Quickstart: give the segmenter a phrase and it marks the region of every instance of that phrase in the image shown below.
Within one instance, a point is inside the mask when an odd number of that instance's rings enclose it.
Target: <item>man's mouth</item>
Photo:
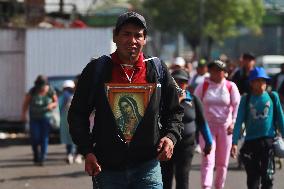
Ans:
[[[128,47],[127,50],[131,52],[135,52],[137,48],[135,47]]]

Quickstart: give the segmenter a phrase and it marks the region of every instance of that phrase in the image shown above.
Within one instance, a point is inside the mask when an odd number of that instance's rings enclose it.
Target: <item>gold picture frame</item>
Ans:
[[[105,85],[106,93],[108,100],[114,116],[117,124],[119,128],[122,132],[126,141],[126,142],[130,142],[135,132],[137,127],[141,120],[144,114],[149,102],[155,88],[155,84],[148,83],[146,84],[124,84],[106,83]]]

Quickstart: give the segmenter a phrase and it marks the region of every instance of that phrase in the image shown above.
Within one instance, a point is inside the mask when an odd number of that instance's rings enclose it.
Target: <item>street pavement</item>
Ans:
[[[92,189],[91,178],[84,173],[84,164],[77,164],[67,165],[65,161],[65,149],[64,145],[56,144],[51,144],[49,147],[49,151],[47,161],[43,167],[33,166],[32,159],[31,147],[25,143],[24,145],[16,144],[11,145],[3,143],[0,139],[0,189]],[[236,169],[237,165],[235,160],[231,159],[225,189],[246,189],[246,178],[244,170]],[[193,160],[193,164],[190,176],[190,189],[200,189],[200,155],[196,154]],[[274,189],[284,189],[284,169],[278,169],[275,178],[275,184]]]

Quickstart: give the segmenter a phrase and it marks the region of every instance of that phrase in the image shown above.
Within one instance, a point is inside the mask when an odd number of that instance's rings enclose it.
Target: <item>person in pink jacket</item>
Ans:
[[[212,189],[214,167],[216,168],[215,189],[220,189],[224,188],[227,172],[228,162],[229,164],[230,151],[232,144],[232,134],[240,100],[240,93],[235,83],[229,81],[225,79],[226,68],[226,64],[220,60],[216,60],[209,63],[208,67],[210,75],[204,82],[198,85],[194,92],[194,94],[202,100],[206,119],[207,119],[212,135],[213,139],[212,149],[210,154],[202,157],[201,172],[201,185],[203,189]],[[203,148],[205,144],[202,137],[200,137],[200,144]]]

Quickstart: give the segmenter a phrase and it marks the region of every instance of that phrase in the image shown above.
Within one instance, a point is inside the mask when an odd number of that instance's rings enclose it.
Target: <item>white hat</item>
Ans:
[[[63,83],[63,88],[74,88],[75,86],[75,85],[74,81],[70,80],[65,80]]]
[[[185,62],[186,63],[183,57],[176,57],[174,63],[174,64],[178,65],[182,67],[185,66]]]

